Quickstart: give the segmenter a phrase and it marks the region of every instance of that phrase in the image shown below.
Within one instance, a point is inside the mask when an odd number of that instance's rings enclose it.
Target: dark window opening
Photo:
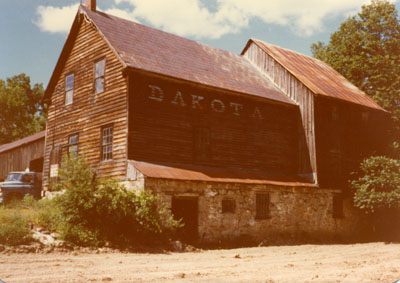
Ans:
[[[342,218],[344,217],[343,208],[343,198],[342,194],[334,194],[333,197],[333,218]]]
[[[269,201],[270,203],[269,193],[256,193],[256,219],[265,219],[269,218]]]
[[[235,200],[229,199],[225,199],[221,201],[222,209],[222,213],[234,213],[235,211]]]
[[[194,136],[194,156],[196,161],[204,161],[209,159],[210,153],[210,130],[207,128],[200,127],[195,129]]]
[[[113,134],[113,126],[107,126],[102,128],[102,141],[101,160],[103,161],[107,160],[111,160],[113,156],[112,155]]]
[[[103,59],[101,60],[96,62],[95,65],[95,79],[94,83],[95,89],[95,95],[104,91],[104,82],[105,64],[105,59]]]
[[[74,74],[69,74],[71,75],[66,76],[65,83],[65,105],[68,105],[73,103],[74,84]]]
[[[78,134],[73,135],[69,136],[68,143],[68,152],[69,156],[77,157],[78,151],[78,144],[79,138]]]

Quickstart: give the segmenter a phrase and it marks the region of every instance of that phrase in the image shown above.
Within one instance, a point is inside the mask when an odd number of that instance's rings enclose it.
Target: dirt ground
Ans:
[[[0,254],[0,279],[6,282],[90,282],[102,281],[127,282],[168,282],[172,281],[195,282],[369,282],[393,282],[400,278],[400,244],[369,243],[365,244],[339,245],[310,245],[263,247],[223,250],[211,250],[191,253],[145,254],[123,253],[107,253],[99,254],[83,253],[59,254],[55,253],[45,254]]]

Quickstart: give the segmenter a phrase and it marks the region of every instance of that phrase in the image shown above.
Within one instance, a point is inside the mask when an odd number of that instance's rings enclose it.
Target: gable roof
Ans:
[[[272,45],[256,39],[250,39],[241,54],[243,55],[252,42],[253,42],[260,48],[278,62],[301,82],[313,92],[318,95],[326,96],[365,106],[371,108],[386,111],[381,107],[371,98],[355,86],[339,73],[326,63],[317,59],[283,48]]]
[[[43,138],[44,140],[45,136],[45,131],[43,131],[30,136],[29,136],[13,142],[5,144],[0,146],[0,153],[19,147],[23,145],[31,143]]]
[[[295,105],[296,104],[280,90],[263,74],[246,59],[240,55],[205,45],[197,42],[126,20],[97,11],[93,11],[81,5],[67,41],[73,41],[73,29],[76,28],[80,13],[84,14],[88,20],[92,22],[102,36],[114,51],[124,66],[128,68],[143,70],[149,72],[163,75],[230,91],[257,96],[282,103]],[[56,71],[61,68],[57,66],[46,90],[46,96],[50,95],[55,85]],[[62,64],[62,56],[67,56],[68,52],[63,50],[57,65]],[[65,44],[64,49],[71,44]]]

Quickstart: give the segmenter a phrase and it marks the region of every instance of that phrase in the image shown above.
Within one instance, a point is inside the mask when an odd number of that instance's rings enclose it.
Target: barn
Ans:
[[[241,54],[235,54],[97,11],[95,1],[86,0],[86,6],[80,6],[45,93],[45,99],[49,105],[44,158],[44,182],[47,187],[56,179],[63,154],[83,154],[99,175],[117,178],[131,190],[150,190],[157,193],[178,219],[182,218],[185,225],[181,232],[183,237],[200,241],[247,237],[254,239],[301,237],[321,238],[353,235],[362,228],[362,219],[351,207],[350,201],[346,197],[346,179],[364,156],[381,151],[385,138],[385,122],[388,118],[387,113],[370,98],[323,62],[255,39],[250,39]]]
[[[45,131],[43,131],[27,137],[17,141],[6,144],[0,146],[0,180],[4,180],[7,176],[9,172],[14,171],[25,171],[26,169],[37,172],[42,172],[43,168],[43,162],[45,139]]]

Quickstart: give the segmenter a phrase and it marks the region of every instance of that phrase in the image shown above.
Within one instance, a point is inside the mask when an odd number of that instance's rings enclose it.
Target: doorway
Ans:
[[[43,172],[43,157],[36,159],[30,161],[29,167],[30,171],[39,172]]]
[[[192,241],[197,239],[198,233],[198,197],[173,197],[172,200],[172,212],[176,220],[182,219],[184,226],[178,229],[177,234],[180,239],[187,241]]]

